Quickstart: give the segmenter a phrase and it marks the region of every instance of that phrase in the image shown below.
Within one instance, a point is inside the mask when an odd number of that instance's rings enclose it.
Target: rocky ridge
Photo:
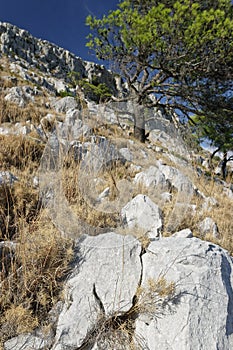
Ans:
[[[206,159],[187,148],[172,118],[155,109],[147,111],[149,118],[147,125],[150,140],[144,145],[130,138],[135,106],[131,103],[113,103],[97,104],[82,93],[79,87],[70,87],[69,72],[76,72],[91,82],[98,77],[100,83],[109,84],[109,88],[115,89],[115,78],[104,67],[83,61],[67,51],[50,43],[33,38],[29,33],[9,24],[0,23],[1,61],[1,91],[3,103],[7,103],[7,114],[3,115],[0,130],[2,143],[22,134],[25,139],[35,139],[44,150],[36,171],[31,174],[28,184],[37,191],[41,205],[57,229],[57,234],[73,240],[73,257],[70,267],[70,273],[64,282],[64,297],[53,306],[48,316],[51,327],[47,333],[39,326],[33,331],[11,336],[4,344],[4,350],[35,349],[71,350],[84,349],[138,349],[161,350],[215,349],[227,350],[233,347],[233,261],[228,251],[219,246],[225,239],[224,227],[217,224],[213,215],[220,205],[218,199],[203,190],[200,181],[201,176],[206,177],[206,168],[202,165]],[[73,190],[79,189],[91,212],[101,213],[114,219],[102,225],[90,221],[66,194],[62,172],[66,170],[67,157],[71,157],[78,174],[77,183],[75,175],[71,180]],[[12,188],[22,182],[23,174],[19,171],[3,168],[0,172],[0,186]],[[18,243],[17,236],[12,236],[12,240],[3,236],[0,247],[1,258],[4,250],[14,255]],[[233,200],[232,184],[217,180],[225,202]],[[34,106],[41,109],[35,120],[27,106]],[[56,96],[59,91],[71,92],[71,96]],[[17,112],[14,120],[9,105],[15,108]],[[67,180],[73,168],[68,166]],[[5,222],[0,221],[2,232]],[[195,217],[196,225],[190,225]]]

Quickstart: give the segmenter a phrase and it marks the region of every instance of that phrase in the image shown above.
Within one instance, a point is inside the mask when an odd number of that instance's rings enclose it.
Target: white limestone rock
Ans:
[[[8,90],[8,94],[5,96],[5,100],[8,101],[15,103],[21,107],[25,107],[27,102],[30,101],[34,101],[34,98],[35,92],[31,87],[27,86],[23,86],[21,87],[13,87]]]
[[[157,163],[159,169],[165,177],[171,184],[176,189],[181,192],[185,192],[188,194],[193,194],[194,192],[194,187],[190,179],[179,170],[174,167],[162,164],[159,160]]]
[[[48,348],[48,344],[45,340],[40,337],[34,336],[30,334],[23,334],[18,336],[11,339],[4,343],[4,350],[43,350],[47,348]]]
[[[207,216],[204,220],[199,223],[198,228],[199,226],[199,231],[201,235],[203,238],[207,235],[209,234],[213,236],[211,237],[218,238],[219,238],[219,232],[217,224],[216,224],[212,218],[208,217]]]
[[[147,187],[153,188],[158,190],[168,190],[169,188],[169,182],[167,181],[165,176],[158,167],[152,166],[149,167],[149,168],[144,171],[137,174],[136,175],[134,179],[134,183],[139,184],[141,184]]]
[[[162,194],[161,192],[160,198],[162,199],[162,203],[166,203],[171,202],[172,198],[172,194],[169,192],[163,192]]]
[[[133,158],[133,155],[128,148],[123,148],[119,149],[119,152],[122,156],[124,158],[129,162],[132,162]]]
[[[167,281],[174,282],[176,286],[176,297],[168,302],[162,313],[159,312],[146,321],[141,317],[136,322],[135,336],[144,340],[148,350],[158,349],[167,350],[214,349],[228,350],[233,348],[233,262],[228,253],[217,245],[194,238],[189,239],[169,237],[151,243],[142,258],[143,271],[142,286],[146,288],[148,279],[157,279],[163,276]]]
[[[76,109],[79,107],[78,104],[77,100],[74,97],[68,96],[55,101],[52,103],[52,107],[58,112],[62,113],[66,113],[68,110],[72,109]]]
[[[140,257],[141,247],[138,241],[131,236],[122,236],[111,232],[94,237],[86,236],[77,243],[77,255],[75,258],[76,265],[73,270],[71,275],[66,284],[65,303],[58,320],[56,335],[56,339],[53,350],[73,348],[77,348],[81,346],[99,320],[100,316],[110,317],[114,315],[120,315],[127,311],[132,307],[133,299],[139,283],[141,274],[141,264]]]
[[[172,237],[185,238],[192,238],[193,236],[193,234],[191,230],[187,228],[188,229],[184,229],[173,234]]]
[[[123,207],[121,211],[121,216],[125,224],[130,228],[138,227],[143,230],[143,231],[148,237],[152,239],[158,237],[161,233],[162,228],[163,224],[162,217],[162,212],[160,209],[149,197],[142,194],[139,194]]]

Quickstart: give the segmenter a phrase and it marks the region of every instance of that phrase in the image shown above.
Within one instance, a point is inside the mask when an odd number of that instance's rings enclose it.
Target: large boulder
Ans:
[[[121,315],[128,311],[132,306],[134,296],[136,293],[141,274],[141,265],[140,256],[141,248],[139,242],[131,236],[121,236],[114,233],[107,233],[94,237],[86,237],[77,245],[78,252],[72,274],[66,284],[65,303],[58,320],[55,345],[52,350],[71,349],[76,349],[86,342],[100,320],[109,319],[114,316]]]
[[[176,294],[172,300],[168,301],[162,312],[158,307],[158,312],[146,319],[140,316],[136,321],[135,337],[139,336],[143,338],[148,350],[186,350],[195,349],[228,350],[233,348],[233,262],[228,253],[217,245],[194,238],[187,238],[172,237],[161,239],[150,244],[147,253],[143,255],[142,260],[143,271],[142,278],[142,287],[146,288],[149,279],[156,280],[163,277],[168,281],[176,283]]]
[[[233,348],[233,262],[227,251],[214,244],[192,237],[191,231],[183,230],[170,237],[164,238],[151,242],[147,249],[142,250],[138,241],[131,236],[118,235],[112,232],[93,237],[84,235],[77,241],[72,268],[72,272],[66,283],[64,293],[64,302],[59,307],[59,313],[54,320],[55,337],[43,337],[39,331],[34,334],[21,335],[8,341],[4,344],[4,350],[17,349],[31,350],[44,349],[61,350],[78,349],[101,350],[105,349],[126,350],[134,349],[143,350],[188,350],[192,349],[213,350],[228,350]]]

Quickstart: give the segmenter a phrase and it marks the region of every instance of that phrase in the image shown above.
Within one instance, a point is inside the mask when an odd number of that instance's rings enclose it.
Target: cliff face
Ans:
[[[68,83],[69,79],[69,72],[76,72],[79,78],[87,78],[91,83],[93,79],[98,83],[104,83],[116,93],[115,80],[114,76],[103,66],[84,61],[70,52],[47,41],[35,38],[28,32],[8,23],[4,23],[0,22],[0,54],[10,56],[13,61],[20,62],[27,67],[38,69],[43,73],[55,78],[63,80]]]
[[[185,143],[177,120],[155,109],[138,108],[132,101],[95,103],[90,92],[71,84],[72,74],[88,83],[104,84],[117,94],[114,76],[102,66],[83,61],[71,53],[48,42],[32,37],[28,32],[6,23],[0,23],[0,250],[0,349],[9,350],[74,350],[78,349],[109,350],[150,350],[231,349],[233,345],[233,254],[232,223],[233,200],[232,178],[225,182],[211,174],[207,162],[207,153],[198,154]],[[132,137],[135,114],[145,114],[148,139],[144,145]]]

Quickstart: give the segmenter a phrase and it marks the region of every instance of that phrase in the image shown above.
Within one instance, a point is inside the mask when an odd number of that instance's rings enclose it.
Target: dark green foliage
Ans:
[[[74,94],[72,92],[64,90],[60,91],[56,94],[61,97],[65,97],[69,96],[74,97]]]
[[[104,102],[111,98],[112,94],[109,88],[103,83],[95,83],[95,81],[92,83],[85,79],[82,79],[78,81],[78,85],[82,88],[83,91],[85,96],[89,97],[93,100],[98,103],[100,102]]]
[[[116,72],[122,76],[128,87],[128,98],[134,98],[138,104],[161,106],[167,110],[173,110],[189,119],[192,114],[208,116],[206,95],[210,92],[213,96],[224,97],[232,97],[233,82],[233,7],[230,0],[209,0],[205,1],[185,0],[180,1],[164,0],[126,0],[120,2],[117,10],[111,11],[101,19],[88,16],[86,22],[92,32],[89,36],[87,46],[95,51],[97,58],[111,62]],[[147,98],[153,93],[153,100]],[[215,112],[211,111],[210,120]]]

